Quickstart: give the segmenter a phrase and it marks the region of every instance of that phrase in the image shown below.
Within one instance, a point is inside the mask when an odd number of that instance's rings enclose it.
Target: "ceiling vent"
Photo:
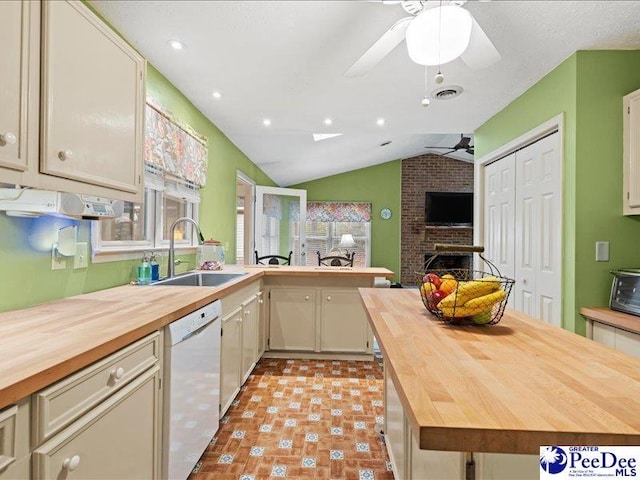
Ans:
[[[463,92],[463,88],[459,86],[444,86],[446,87],[441,87],[437,89],[432,92],[432,98],[440,100],[447,100],[452,99],[458,96]]]

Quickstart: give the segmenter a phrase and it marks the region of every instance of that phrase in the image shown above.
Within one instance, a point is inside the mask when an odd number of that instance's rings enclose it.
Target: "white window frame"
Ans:
[[[145,188],[143,200],[146,209],[145,224],[145,235],[149,237],[143,241],[103,241],[101,237],[100,221],[91,221],[92,263],[101,263],[137,259],[141,258],[142,252],[157,252],[168,251],[169,245],[169,239],[163,240],[163,233],[164,213],[162,208],[164,195],[177,199],[177,196],[170,195],[163,191]],[[198,244],[198,240],[191,227],[186,229],[188,239],[175,241],[175,249],[182,254],[195,253]],[[181,199],[187,202],[185,215],[199,222],[199,203],[185,199]]]
[[[365,237],[354,235],[354,239],[364,240],[365,244],[365,265],[370,267],[371,247],[371,222],[342,222],[333,221],[329,222],[318,222],[327,224],[327,236],[316,236],[308,234],[306,236],[307,245],[309,245],[312,240],[327,240],[327,253],[331,251],[334,248],[339,248],[336,242],[335,246],[334,244],[335,231],[337,230],[336,223],[364,223],[366,235]],[[317,264],[316,251],[308,251],[306,258],[306,261],[308,266]],[[291,230],[292,240],[295,240],[295,231],[293,227]],[[341,238],[337,238],[338,244]],[[307,219],[307,223],[312,221]]]

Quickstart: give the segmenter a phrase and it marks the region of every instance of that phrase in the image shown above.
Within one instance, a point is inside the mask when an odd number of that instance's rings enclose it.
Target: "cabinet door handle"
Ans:
[[[306,297],[305,295],[305,299],[307,302],[310,298],[310,297],[308,294]]]
[[[258,301],[259,304],[263,304],[264,302],[264,301],[261,297]]]
[[[249,316],[251,312],[249,311],[251,310],[246,310],[244,313],[245,316]]]
[[[327,301],[330,302],[332,301],[332,297],[331,296],[327,296]]]
[[[3,146],[7,144],[15,144],[17,140],[17,138],[15,134],[11,132],[7,132],[3,134],[0,134],[0,146]]]
[[[60,151],[58,154],[58,156],[61,161],[69,160],[73,158],[73,153],[71,150],[67,149],[66,150]]]
[[[79,466],[80,462],[80,456],[78,455],[74,455],[73,457],[67,458],[63,461],[63,468],[69,471],[74,471]]]
[[[117,380],[121,379],[124,375],[124,369],[123,367],[119,367],[115,369],[113,369],[110,373],[111,377]]]

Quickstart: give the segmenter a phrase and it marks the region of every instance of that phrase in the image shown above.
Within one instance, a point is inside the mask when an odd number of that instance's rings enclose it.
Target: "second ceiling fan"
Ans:
[[[471,155],[474,155],[474,146],[470,144],[471,140],[470,137],[465,137],[462,133],[461,136],[460,141],[455,145],[451,147],[434,146],[430,146],[424,147],[430,149],[445,149],[450,150],[439,154],[438,155],[442,156],[462,150]]]
[[[414,62],[427,66],[433,66],[445,64],[459,57],[469,68],[485,68],[500,60],[501,56],[491,41],[468,10],[463,8],[464,0],[452,1],[427,0],[393,2],[400,3],[404,10],[412,16],[402,18],[394,24],[343,74],[348,77],[362,76],[369,71],[405,39],[409,55]]]

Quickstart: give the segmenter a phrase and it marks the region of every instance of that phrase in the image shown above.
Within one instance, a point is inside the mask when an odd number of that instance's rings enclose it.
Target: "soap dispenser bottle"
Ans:
[[[156,254],[152,253],[150,259],[151,279],[152,283],[159,280],[159,265],[156,259]]]
[[[145,251],[141,264],[137,268],[137,280],[138,284],[143,285],[148,285],[151,281],[151,267],[147,256]]]

